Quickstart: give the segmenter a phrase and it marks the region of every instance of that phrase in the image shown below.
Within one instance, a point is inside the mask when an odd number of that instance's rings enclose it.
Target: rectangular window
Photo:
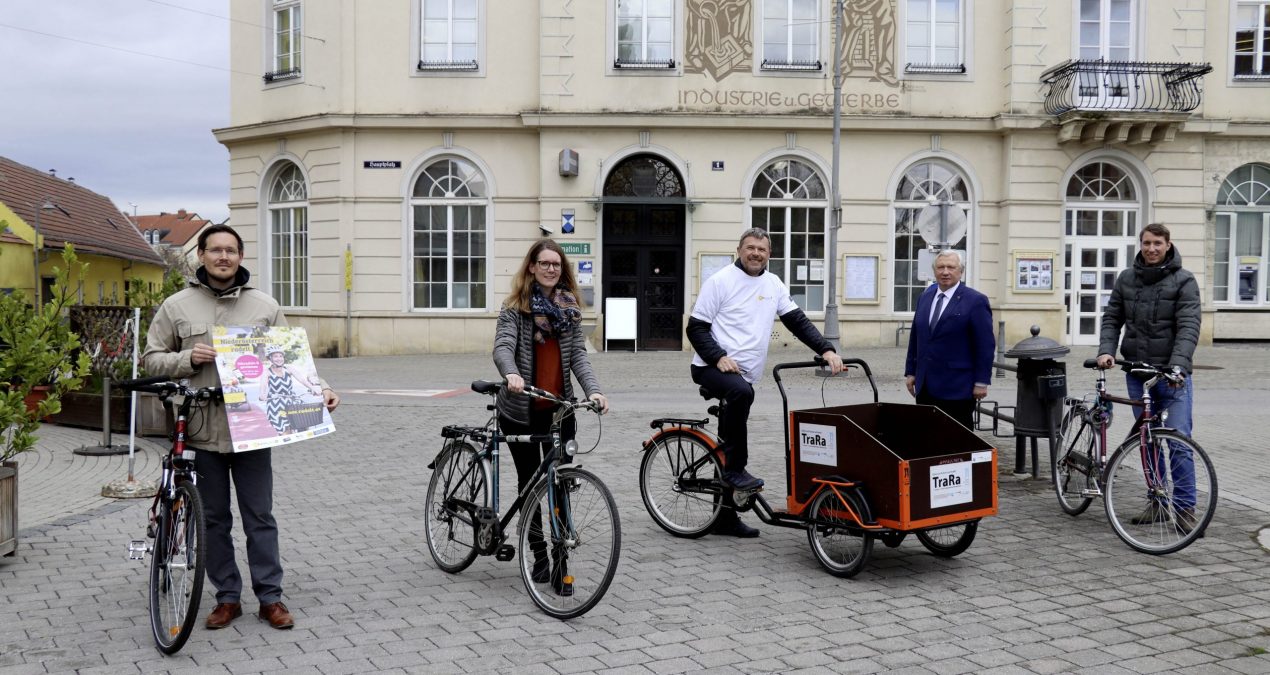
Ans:
[[[1078,54],[1081,60],[1132,61],[1135,53],[1134,34],[1134,13],[1133,0],[1079,0]]]
[[[274,299],[284,307],[307,307],[308,276],[307,271],[307,207],[284,207],[271,209],[271,284]]]
[[[806,207],[752,207],[752,226],[766,228],[772,241],[768,269],[781,278],[789,289],[792,299],[805,311],[817,312],[824,310],[826,281],[825,212],[824,208]]]
[[[963,7],[961,0],[908,0],[906,7],[906,43],[905,47],[906,73],[964,73]]]
[[[1236,7],[1236,22],[1234,44],[1234,78],[1239,79],[1270,79],[1270,1],[1260,0],[1255,2],[1240,1]]]
[[[479,70],[479,11],[478,0],[422,0],[420,58],[418,69],[423,71],[444,70]]]
[[[486,307],[486,208],[483,204],[444,204],[415,205],[413,238],[414,260],[414,307],[418,309],[465,309]]]
[[[764,70],[820,70],[818,37],[820,25],[817,0],[764,0],[762,25],[763,45],[763,56],[760,67]]]
[[[673,58],[673,0],[617,0],[616,25],[616,51],[614,68],[673,68],[675,64]]]
[[[298,78],[301,72],[302,36],[301,8],[299,0],[273,0],[273,11],[272,43],[270,72],[265,73],[264,79],[267,83]]]

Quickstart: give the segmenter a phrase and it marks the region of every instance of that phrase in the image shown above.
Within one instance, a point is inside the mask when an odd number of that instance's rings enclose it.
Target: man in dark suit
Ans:
[[[961,252],[949,249],[937,253],[932,263],[937,283],[924,291],[918,301],[910,335],[905,370],[906,385],[910,394],[916,396],[916,403],[936,406],[968,429],[972,429],[975,402],[987,395],[995,349],[991,310],[987,297],[960,282],[965,269]]]

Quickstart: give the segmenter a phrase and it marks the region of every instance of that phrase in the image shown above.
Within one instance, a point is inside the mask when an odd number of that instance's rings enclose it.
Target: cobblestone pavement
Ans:
[[[592,357],[614,411],[602,419],[603,443],[582,461],[614,490],[623,523],[622,561],[612,588],[593,612],[565,624],[548,618],[531,605],[514,565],[483,558],[456,577],[439,572],[422,537],[422,500],[443,423],[483,423],[485,399],[466,390],[470,380],[496,376],[486,356],[428,356],[322,361],[321,373],[341,390],[457,390],[443,397],[348,392],[330,437],[275,451],[276,512],[282,531],[286,600],[298,620],[295,630],[276,632],[254,618],[255,603],[228,629],[212,633],[199,626],[178,656],[160,657],[149,636],[144,567],[126,559],[126,542],[142,535],[147,503],[100,499],[100,486],[127,473],[120,460],[69,456],[70,448],[95,441],[94,433],[47,428],[38,451],[21,460],[21,536],[16,556],[0,560],[0,673],[89,672],[543,672],[674,673],[678,672],[1121,673],[1270,673],[1270,556],[1255,539],[1270,517],[1270,472],[1257,422],[1263,418],[1270,381],[1270,346],[1201,347],[1196,363],[1221,369],[1197,372],[1196,436],[1214,458],[1223,498],[1206,538],[1177,555],[1155,557],[1134,553],[1115,537],[1097,505],[1077,519],[1062,515],[1046,482],[1013,478],[1013,439],[984,436],[1000,449],[1000,515],[983,521],[972,548],[952,560],[933,557],[910,536],[895,550],[878,545],[867,568],[856,579],[840,580],[821,571],[802,531],[765,526],[756,540],[670,538],[650,520],[638,494],[638,451],[653,416],[705,414],[687,375],[686,354],[600,353]],[[782,472],[780,400],[769,376],[761,384],[752,422],[752,471],[779,486]],[[796,407],[819,407],[822,384],[831,403],[865,401],[867,387],[859,377],[829,383],[804,373],[787,378]],[[899,349],[853,350],[873,365],[885,400],[904,402]],[[1077,349],[1066,358],[1073,393],[1094,382],[1078,364],[1093,351]],[[1007,376],[992,388],[991,397],[1011,404],[1015,389]],[[149,444],[137,459],[143,476],[153,471],[155,451]],[[806,358],[803,351],[774,351],[770,363]],[[598,425],[584,420],[579,441],[594,440]],[[209,589],[202,601],[202,614],[214,605]],[[504,489],[514,470],[504,464]]]

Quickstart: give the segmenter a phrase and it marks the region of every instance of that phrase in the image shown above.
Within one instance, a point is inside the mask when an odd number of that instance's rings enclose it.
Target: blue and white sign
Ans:
[[[562,209],[561,214],[561,232],[564,234],[572,234],[575,230],[575,226],[574,221],[575,217],[575,213],[574,209]]]
[[[579,286],[589,286],[593,285],[593,260],[579,260],[577,263],[577,282]]]

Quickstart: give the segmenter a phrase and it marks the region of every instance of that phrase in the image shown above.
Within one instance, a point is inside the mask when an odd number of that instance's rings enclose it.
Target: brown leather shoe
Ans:
[[[208,616],[205,624],[207,629],[212,630],[221,629],[227,627],[236,618],[240,617],[243,613],[240,603],[218,603],[213,610]]]
[[[268,622],[274,629],[291,629],[294,625],[294,621],[291,614],[282,602],[275,602],[261,605],[258,614],[259,618]]]

